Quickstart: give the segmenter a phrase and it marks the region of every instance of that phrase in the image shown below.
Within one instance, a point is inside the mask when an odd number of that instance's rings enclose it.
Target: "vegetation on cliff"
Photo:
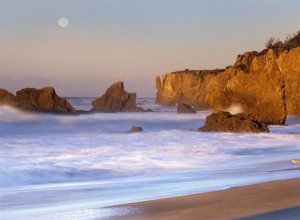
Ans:
[[[300,46],[300,30],[292,35],[288,35],[284,41],[278,40],[280,39],[276,39],[273,37],[269,38],[266,43],[265,45],[267,50],[270,49],[276,50],[278,52],[286,50],[290,50],[292,49]],[[266,51],[265,49],[264,51]]]
[[[195,71],[195,75],[201,79],[202,80],[208,75],[210,74],[215,75],[219,73],[224,71],[226,69],[216,69],[212,70],[197,70]]]

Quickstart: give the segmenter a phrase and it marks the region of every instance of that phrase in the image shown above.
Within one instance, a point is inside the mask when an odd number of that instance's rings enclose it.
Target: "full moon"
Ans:
[[[69,23],[69,19],[65,17],[61,17],[58,21],[58,25],[62,28],[64,28],[68,27]]]

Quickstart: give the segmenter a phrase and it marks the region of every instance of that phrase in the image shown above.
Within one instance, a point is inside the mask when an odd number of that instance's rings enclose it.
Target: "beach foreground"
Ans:
[[[261,184],[231,188],[229,189],[206,193],[149,201],[129,204],[121,207],[133,209],[137,211],[126,216],[122,216],[121,219],[157,219],[172,219],[176,220],[187,219],[242,219],[300,219],[300,179],[291,179],[289,180],[275,181]]]
[[[165,107],[156,105],[154,99],[138,99],[138,105],[145,109],[151,108],[157,112],[133,113],[101,113],[74,115],[59,115],[22,112],[8,106],[0,107],[0,113],[6,117],[0,117],[0,145],[0,167],[6,167],[0,171],[0,204],[1,220],[41,220],[53,219],[70,220],[108,219],[117,216],[127,218],[128,212],[132,213],[140,209],[110,208],[127,204],[214,191],[279,180],[300,178],[298,161],[300,157],[300,122],[298,118],[289,117],[285,126],[269,126],[270,133],[236,133],[196,132],[197,128],[202,127],[210,111],[201,111],[196,114],[177,114],[175,107]],[[90,109],[92,98],[71,98],[70,103],[77,109]],[[136,133],[128,132],[133,125],[141,126],[144,131]],[[198,206],[199,202],[193,202],[186,204],[186,208]],[[215,213],[225,207],[217,208],[211,201]],[[181,210],[173,205],[169,210]],[[276,209],[261,210],[267,212]],[[250,216],[249,212],[243,216]]]

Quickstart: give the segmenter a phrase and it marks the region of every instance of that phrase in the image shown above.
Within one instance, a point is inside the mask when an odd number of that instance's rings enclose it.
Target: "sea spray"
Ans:
[[[295,118],[288,118],[288,126],[270,126],[271,134],[200,133],[195,130],[202,126],[209,111],[192,114],[177,114],[174,107],[160,108],[148,99],[138,101],[157,110],[157,112],[141,113],[101,113],[73,116],[25,113],[6,107],[0,107],[0,198],[1,217],[5,219],[30,219],[42,217],[46,219],[56,215],[81,219],[91,219],[95,216],[101,216],[103,207],[131,202],[209,191],[236,186],[281,179],[299,177],[299,170],[279,171],[285,169],[296,168],[300,165],[291,163],[291,160],[300,158],[300,125]],[[136,134],[127,132],[133,124],[143,127],[144,132]],[[86,104],[85,108],[89,107],[89,101],[76,101]]]

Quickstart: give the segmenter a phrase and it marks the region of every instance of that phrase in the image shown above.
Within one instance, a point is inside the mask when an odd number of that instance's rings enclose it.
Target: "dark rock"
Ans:
[[[16,106],[24,110],[35,111],[47,112],[60,113],[77,113],[77,112],[66,99],[62,98],[58,96],[57,95],[53,87],[46,87],[41,89],[29,88],[23,89],[17,92],[16,95]]]
[[[190,105],[182,103],[179,103],[177,109],[177,113],[196,113],[196,112]]]
[[[206,118],[205,126],[199,129],[199,131],[212,132],[245,132],[254,133],[265,132],[269,132],[268,128],[266,124],[258,121],[252,116],[248,114],[244,113],[236,114],[238,115],[233,115],[228,112],[219,112],[217,113],[213,113]]]
[[[44,112],[59,113],[69,113],[73,114],[77,112],[65,98],[58,97],[53,87],[46,87],[41,89],[29,88],[23,89],[17,92],[15,96],[5,90],[0,89],[0,104],[4,105],[4,104],[12,106],[17,108],[21,110],[30,111]]]
[[[129,131],[133,133],[142,132],[143,130],[143,128],[138,126],[132,126],[131,130]]]
[[[94,112],[90,110],[77,110],[78,114],[83,115],[93,114]]]
[[[136,93],[129,93],[124,90],[124,86],[123,82],[118,82],[113,84],[107,89],[106,93],[99,98],[98,98],[92,103],[93,107],[93,111],[102,112],[140,112],[144,111],[141,107],[137,107],[136,100]]]

